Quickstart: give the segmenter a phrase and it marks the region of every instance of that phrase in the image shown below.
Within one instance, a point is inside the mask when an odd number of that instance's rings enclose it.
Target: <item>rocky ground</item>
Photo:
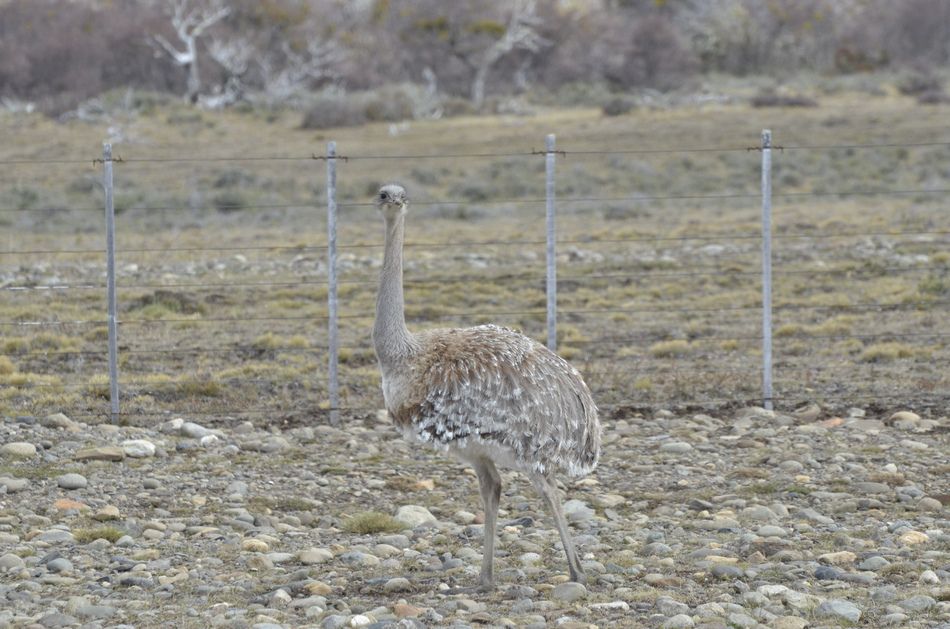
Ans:
[[[84,627],[418,627],[425,626],[614,627],[950,627],[950,418],[922,418],[908,411],[873,418],[857,408],[839,417],[810,406],[788,416],[751,407],[726,416],[621,413],[606,419],[603,461],[592,477],[565,484],[566,511],[589,578],[587,587],[567,582],[565,561],[552,521],[524,478],[505,472],[496,565],[498,589],[490,594],[449,594],[449,588],[477,581],[482,531],[476,479],[464,466],[402,441],[384,415],[346,418],[340,428],[317,425],[284,429],[236,421],[204,426],[176,417],[150,428],[85,424],[63,416],[5,418],[0,424],[0,626]]]

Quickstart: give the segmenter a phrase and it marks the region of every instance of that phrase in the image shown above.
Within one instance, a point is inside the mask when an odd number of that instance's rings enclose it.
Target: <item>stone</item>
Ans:
[[[885,422],[889,424],[906,423],[914,424],[918,423],[921,419],[919,415],[911,411],[899,411],[892,414]]]
[[[943,504],[937,499],[930,497],[923,497],[918,501],[917,506],[918,510],[932,512],[938,512],[943,510]]]
[[[398,618],[414,618],[418,617],[423,613],[423,609],[400,601],[393,606],[393,613]]]
[[[795,616],[789,616],[780,616],[772,620],[770,624],[772,629],[805,629],[809,624],[807,620],[803,618]]]
[[[242,540],[241,548],[245,551],[259,553],[264,553],[269,552],[270,546],[262,540],[254,538]]]
[[[774,525],[763,525],[755,532],[762,537],[776,537],[783,538],[787,536],[788,532],[782,527]]]
[[[40,626],[50,629],[74,626],[78,624],[78,620],[74,617],[70,615],[57,612],[44,615],[37,621]]]
[[[793,590],[788,590],[782,594],[783,600],[788,607],[799,612],[807,612],[816,608],[821,602],[819,598],[813,595],[800,592]]]
[[[394,517],[398,521],[403,524],[408,528],[413,529],[425,525],[438,523],[436,518],[426,507],[415,505],[403,505],[398,508]]]
[[[924,570],[920,575],[918,579],[920,583],[931,585],[938,585],[940,582],[940,577],[932,570]]]
[[[183,436],[194,439],[199,439],[212,433],[212,431],[194,422],[183,422],[179,428],[180,434]]]
[[[843,619],[856,624],[860,619],[863,613],[857,605],[849,601],[841,599],[830,599],[821,603],[816,610],[817,616]]]
[[[312,548],[298,552],[298,561],[304,565],[313,565],[325,563],[332,560],[334,556],[332,552],[329,550],[321,548]]]
[[[60,488],[69,490],[85,488],[88,484],[87,480],[83,475],[76,473],[69,473],[61,475],[57,479],[57,484]]]
[[[728,621],[731,627],[742,628],[749,628],[757,626],[758,622],[753,618],[747,614],[738,612],[728,614]]]
[[[892,488],[887,484],[879,482],[865,481],[853,483],[852,487],[855,492],[865,494],[888,494],[893,492]]]
[[[73,459],[82,461],[87,460],[93,460],[117,462],[122,461],[125,457],[125,453],[122,448],[114,446],[100,446],[80,449],[73,455]]]
[[[657,611],[664,616],[672,616],[682,614],[687,614],[689,611],[689,606],[667,596],[659,596],[654,604]]]
[[[71,572],[73,569],[73,564],[67,559],[59,557],[48,562],[46,566],[49,571],[56,573]]]
[[[273,607],[285,607],[293,600],[289,593],[283,589],[278,589],[270,596],[270,605]]]
[[[774,511],[767,507],[762,505],[756,505],[742,510],[739,515],[741,521],[748,522],[773,522],[778,520],[778,517]]]
[[[836,580],[840,579],[842,575],[836,568],[825,565],[817,567],[814,573],[815,578],[819,580]]]
[[[551,597],[555,600],[567,603],[570,603],[587,597],[587,588],[582,584],[574,582],[566,582],[555,586],[551,593]]]
[[[735,565],[721,564],[716,564],[711,568],[710,573],[714,576],[721,579],[734,579],[741,578],[744,574],[742,569]]]
[[[75,541],[74,537],[69,531],[60,529],[50,529],[40,533],[35,539],[51,544],[70,543],[74,543]]]
[[[854,563],[857,558],[856,554],[850,551],[837,551],[839,552],[824,553],[817,558],[819,562],[830,565],[848,565]]]
[[[693,446],[686,442],[665,442],[660,447],[660,451],[664,453],[679,454],[684,454],[693,450]]]
[[[25,563],[23,559],[17,555],[10,553],[0,556],[0,572],[23,569],[25,567]]]
[[[84,511],[89,509],[88,505],[78,501],[66,498],[62,498],[55,500],[52,507],[58,511],[69,511],[73,510],[78,511]]]
[[[905,600],[897,602],[897,605],[909,612],[916,613],[927,611],[937,606],[937,601],[932,597],[925,595],[915,595]]]
[[[590,520],[594,518],[595,514],[594,510],[581,500],[571,499],[563,503],[563,512],[566,519],[570,522],[580,522]]]
[[[117,609],[111,606],[99,605],[91,605],[90,604],[77,606],[72,612],[81,618],[89,620],[104,620],[112,617],[117,613]]]
[[[798,421],[804,423],[808,423],[816,421],[821,413],[821,407],[817,404],[812,402],[796,409],[792,412],[792,416]]]
[[[125,455],[132,458],[146,458],[154,456],[156,452],[156,445],[149,441],[144,439],[136,439],[132,440],[127,440],[122,442],[121,446]]]
[[[15,493],[24,489],[26,489],[29,484],[28,479],[14,478],[4,476],[0,476],[0,488],[4,488],[7,493]]]
[[[667,619],[660,625],[661,629],[689,629],[695,626],[693,619],[688,614],[678,614]]]
[[[40,422],[41,425],[48,428],[54,428],[68,430],[77,430],[79,426],[63,413],[55,413],[45,416]]]
[[[628,500],[625,497],[617,494],[600,494],[592,497],[591,502],[596,506],[602,508],[614,508],[623,504]]]
[[[876,572],[891,564],[887,559],[879,555],[875,555],[865,559],[856,566],[859,570]]]
[[[407,592],[412,590],[409,580],[403,577],[395,577],[397,578],[392,578],[387,581],[384,586],[384,591],[388,593],[397,592]]]
[[[35,445],[27,442],[11,442],[0,446],[0,456],[11,458],[29,458],[35,456],[37,452]]]
[[[899,539],[902,544],[909,545],[923,544],[929,541],[929,536],[925,533],[913,530],[905,532],[899,536]]]
[[[113,505],[105,505],[92,516],[96,521],[107,521],[120,519],[121,515],[119,509]]]

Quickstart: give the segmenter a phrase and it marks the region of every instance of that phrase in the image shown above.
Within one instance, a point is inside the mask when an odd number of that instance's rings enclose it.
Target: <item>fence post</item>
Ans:
[[[762,324],[763,388],[763,407],[768,410],[773,410],[772,355],[772,271],[771,264],[772,234],[771,221],[772,215],[771,154],[771,131],[765,128],[762,132],[762,156],[761,177],[762,199]]]
[[[330,409],[330,422],[334,427],[340,422],[338,371],[338,321],[337,278],[336,223],[337,215],[336,192],[336,141],[329,141],[327,147],[327,215],[328,235],[327,258],[328,282],[328,385]]]
[[[111,143],[103,143],[103,183],[105,195],[106,244],[108,329],[108,361],[110,384],[110,400],[111,420],[113,424],[118,423],[119,409],[119,399],[117,353],[116,286],[115,259],[115,228],[112,147]]]
[[[546,168],[546,229],[547,233],[546,254],[547,325],[547,346],[553,353],[557,348],[557,280],[556,257],[556,246],[555,163],[555,134],[548,134],[546,138],[545,164]]]

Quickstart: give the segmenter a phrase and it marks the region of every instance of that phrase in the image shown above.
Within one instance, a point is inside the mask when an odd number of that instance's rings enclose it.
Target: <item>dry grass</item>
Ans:
[[[594,109],[543,111],[534,117],[484,117],[418,122],[396,137],[380,124],[321,132],[301,131],[299,115],[280,111],[267,122],[251,114],[198,112],[177,104],[119,122],[134,141],[117,145],[116,185],[122,208],[119,244],[120,350],[124,410],[134,413],[203,412],[310,420],[326,407],[325,252],[322,171],[313,161],[140,163],[136,157],[283,155],[308,157],[334,138],[342,155],[530,152],[552,130],[569,156],[558,163],[560,263],[559,345],[590,381],[599,404],[718,404],[757,397],[758,317],[758,154],[745,152],[569,154],[588,149],[638,150],[755,145],[762,127],[771,127],[778,145],[928,141],[943,126],[941,108],[919,108],[908,99],[840,93],[815,108],[758,110],[742,105],[632,112],[611,118]],[[931,195],[892,197],[776,197],[775,211],[776,393],[841,402],[842,391],[885,396],[893,402],[908,391],[946,390],[948,373],[934,368],[950,357],[947,344],[902,335],[932,331],[945,293],[950,256],[941,237],[829,237],[854,232],[941,231],[937,199]],[[341,378],[345,406],[371,410],[382,404],[369,336],[382,231],[376,211],[362,205],[382,181],[401,180],[411,192],[406,270],[407,314],[412,329],[493,321],[544,339],[543,203],[510,203],[510,198],[543,199],[543,159],[529,155],[489,159],[351,160],[340,165]],[[0,213],[7,222],[5,251],[88,250],[92,253],[1,256],[0,270],[25,282],[102,283],[101,232],[88,218],[99,209],[98,172],[75,164],[16,167],[17,197],[35,208],[62,207],[73,211]],[[0,377],[9,386],[0,397],[0,412],[15,414],[61,411],[99,417],[106,405],[104,324],[17,328],[0,344]],[[932,165],[950,157],[945,146],[870,150],[840,149],[775,152],[776,193],[950,185]],[[4,143],[0,159],[18,157],[15,146],[34,146],[37,154],[86,160],[96,156],[109,124],[56,123],[40,117],[0,114]],[[11,292],[0,306],[2,321],[103,321],[103,290]],[[899,309],[848,309],[868,302],[925,304]],[[704,195],[752,194],[725,200],[683,198]],[[619,201],[569,201],[581,197],[610,197]],[[488,241],[519,241],[519,245],[471,245]],[[448,248],[418,245],[461,242]],[[21,269],[46,269],[26,277]]]
[[[406,528],[403,524],[396,520],[390,515],[374,511],[368,511],[356,514],[350,518],[343,521],[342,527],[345,531],[356,534],[369,534],[398,532]]]

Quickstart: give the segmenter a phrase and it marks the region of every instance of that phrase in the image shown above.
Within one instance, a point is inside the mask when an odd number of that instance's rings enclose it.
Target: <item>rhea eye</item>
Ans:
[[[386,199],[388,196],[386,192],[381,192],[380,194],[380,198],[382,199]]]

